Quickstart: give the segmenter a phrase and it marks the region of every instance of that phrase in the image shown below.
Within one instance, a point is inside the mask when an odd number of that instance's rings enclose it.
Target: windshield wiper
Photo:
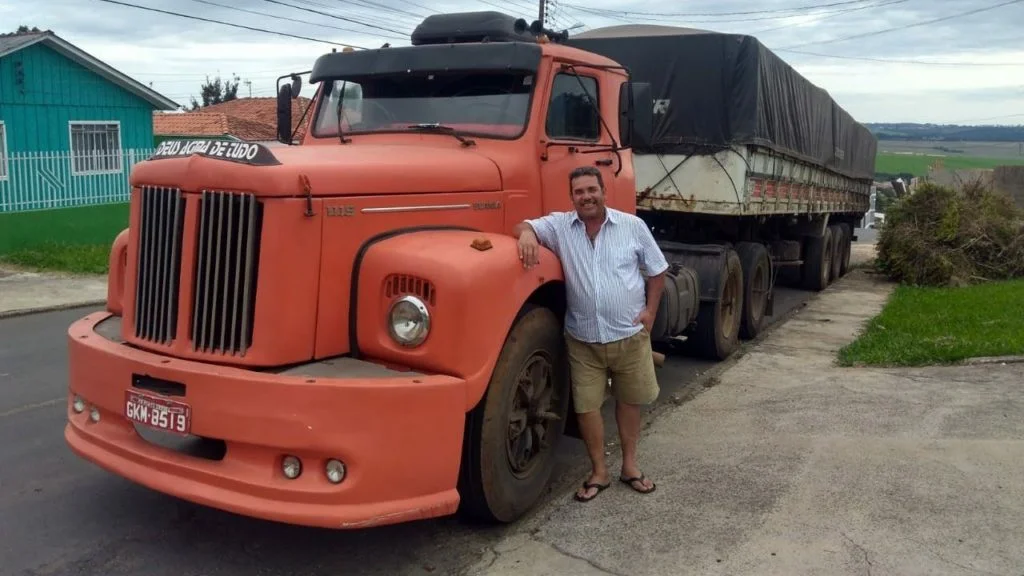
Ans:
[[[464,147],[473,146],[476,142],[461,135],[452,127],[436,123],[421,123],[416,124],[408,125],[407,128],[418,131],[426,131],[450,134],[461,142]]]

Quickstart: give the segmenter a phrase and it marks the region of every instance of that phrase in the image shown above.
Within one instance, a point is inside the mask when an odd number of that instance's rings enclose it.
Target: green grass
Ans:
[[[1024,279],[958,288],[921,288],[902,285],[898,287],[880,315],[871,320],[864,334],[856,341],[839,351],[841,365],[912,366],[951,364],[968,358],[1024,354]]]
[[[929,167],[937,161],[941,160],[945,168],[951,170],[974,169],[988,169],[1003,165],[1024,165],[1024,159],[1016,158],[993,158],[970,156],[949,156],[941,157],[907,154],[879,153],[876,158],[875,172],[881,174],[892,174],[909,173],[919,177],[927,175]]]
[[[108,257],[113,240],[128,224],[128,203],[107,205],[7,214],[0,214],[0,261],[32,269],[63,271],[75,273],[107,273]]]
[[[110,246],[100,245],[76,245],[44,244],[34,248],[22,249],[0,256],[1,260],[17,266],[38,270],[62,271],[78,274],[104,274],[108,272],[108,259],[110,251]]]

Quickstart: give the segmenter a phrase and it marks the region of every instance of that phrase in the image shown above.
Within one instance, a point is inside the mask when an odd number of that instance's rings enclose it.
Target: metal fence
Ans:
[[[148,158],[156,149],[125,149],[116,154],[107,155],[72,153],[67,151],[57,152],[35,152],[13,153],[5,157],[0,156],[0,213],[27,211],[123,202],[127,202],[130,194],[129,176],[133,165]]]

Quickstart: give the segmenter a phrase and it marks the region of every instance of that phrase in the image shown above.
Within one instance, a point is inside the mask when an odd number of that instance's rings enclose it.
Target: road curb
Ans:
[[[972,366],[976,366],[998,364],[1011,364],[1024,363],[1024,355],[1015,355],[1011,356],[991,357],[980,357],[967,359],[961,362],[962,365]]]
[[[59,304],[48,306],[18,309],[6,311],[0,311],[0,319],[4,319],[54,311],[58,311],[102,305],[106,303],[106,298],[94,300]]]

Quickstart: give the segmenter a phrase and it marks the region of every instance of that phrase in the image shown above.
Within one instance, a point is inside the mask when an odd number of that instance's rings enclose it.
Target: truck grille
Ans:
[[[253,195],[203,191],[199,206],[199,219],[192,312],[191,337],[194,350],[244,356],[252,342],[252,333],[262,208]]]
[[[138,261],[134,317],[136,335],[141,339],[165,345],[176,337],[177,301],[180,273],[181,252],[180,248],[184,217],[184,204],[181,190],[173,188],[145,186],[141,188],[141,215],[138,238]]]

